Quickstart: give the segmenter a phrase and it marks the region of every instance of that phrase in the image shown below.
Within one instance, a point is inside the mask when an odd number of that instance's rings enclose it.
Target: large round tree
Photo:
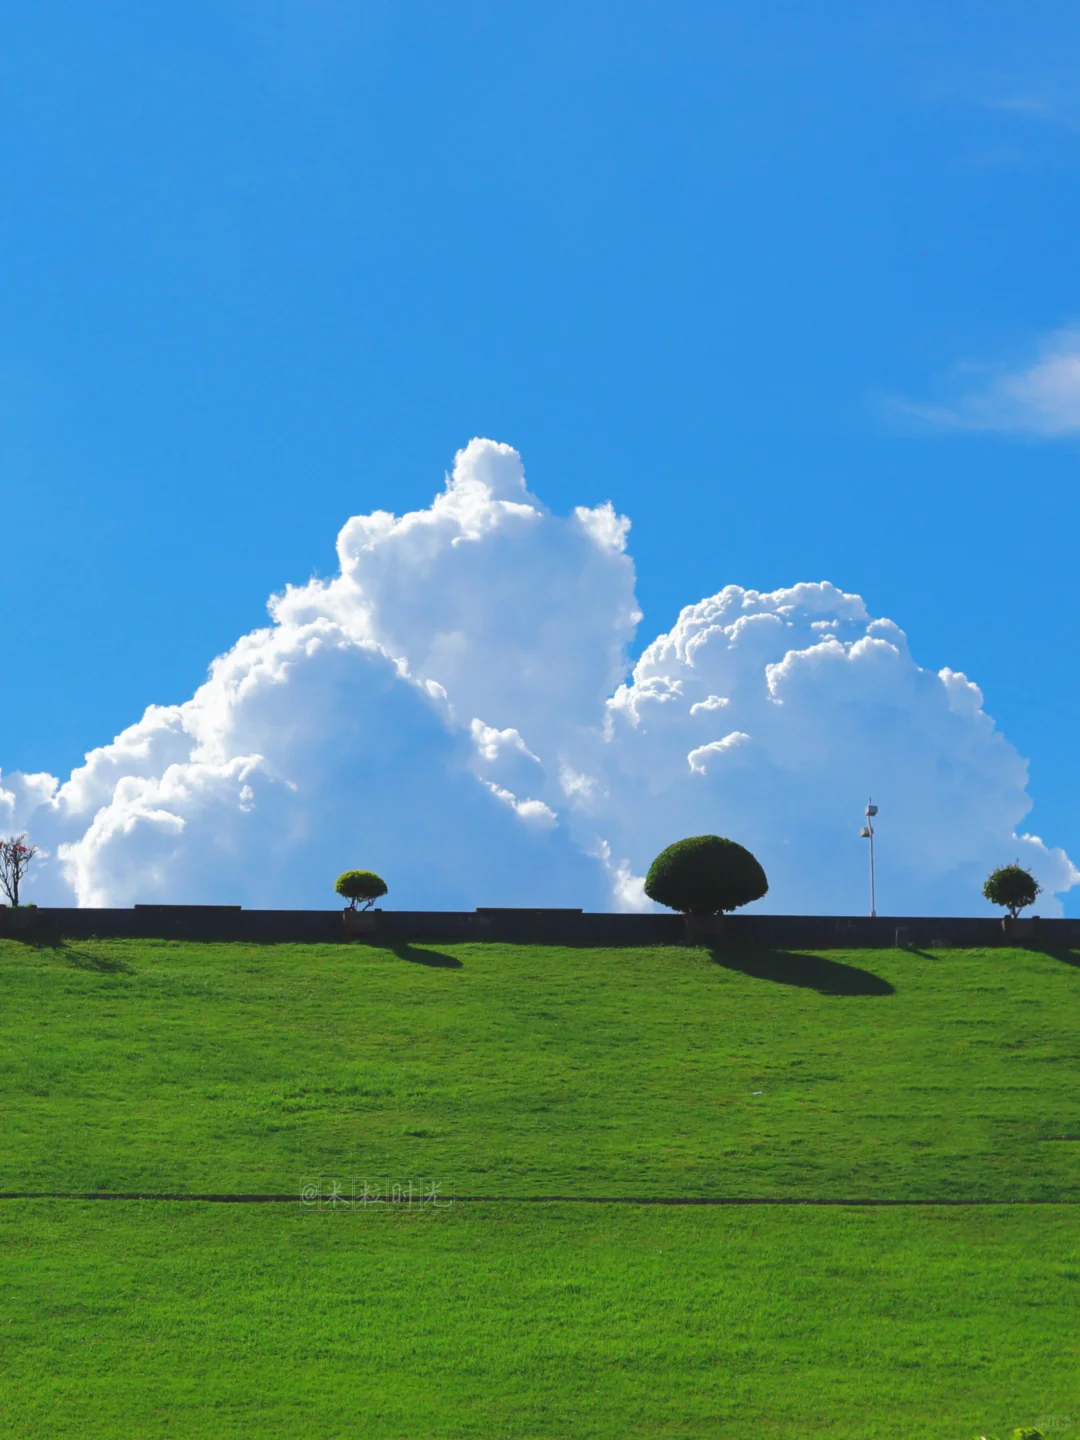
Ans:
[[[367,909],[379,898],[387,893],[387,886],[384,880],[374,872],[362,870],[345,871],[334,884],[337,894],[348,900],[350,909],[356,909],[358,902],[364,902],[362,908]]]
[[[651,864],[645,883],[645,895],[658,903],[690,915],[710,915],[735,909],[763,897],[769,889],[765,872],[753,854],[735,841],[714,835],[685,838],[664,849]]]
[[[984,897],[992,903],[1008,909],[1011,917],[1016,919],[1021,909],[1033,904],[1042,889],[1029,870],[1024,869],[1017,863],[997,868],[987,879],[983,888]]]

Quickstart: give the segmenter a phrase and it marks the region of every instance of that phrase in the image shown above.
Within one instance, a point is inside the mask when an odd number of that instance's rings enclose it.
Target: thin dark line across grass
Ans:
[[[580,1195],[455,1195],[446,1205],[461,1203],[494,1204],[575,1204],[608,1205],[711,1206],[909,1207],[1044,1205],[1068,1206],[1080,1204],[1080,1198],[1033,1199],[953,1198],[915,1199],[878,1198],[731,1197],[598,1196]],[[393,1197],[365,1202],[347,1199],[310,1201],[296,1194],[187,1193],[166,1192],[0,1192],[0,1201],[150,1201],[234,1204],[303,1204],[311,1208],[362,1208],[365,1203],[371,1206],[399,1206],[403,1208],[423,1208],[421,1204],[404,1197]]]

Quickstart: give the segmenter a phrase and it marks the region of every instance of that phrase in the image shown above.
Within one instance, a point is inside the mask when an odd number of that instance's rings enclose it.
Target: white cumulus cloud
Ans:
[[[981,883],[992,866],[1021,856],[1050,892],[1066,890],[1080,877],[1065,854],[1017,831],[1030,807],[1025,763],[982,709],[982,694],[962,674],[922,670],[911,657],[904,634],[892,621],[870,618],[862,600],[829,584],[801,585],[765,594],[733,586],[683,611],[671,632],[654,640],[607,706],[607,725],[577,760],[606,799],[596,807],[579,806],[575,829],[602,828],[610,863],[640,875],[658,849],[685,834],[722,833],[742,841],[760,857],[771,882],[765,907],[788,911],[859,913],[866,907],[865,852],[858,837],[862,809],[871,793],[878,804],[879,908],[885,913],[972,913],[981,909]],[[729,702],[721,708],[707,703],[720,693]]]
[[[29,829],[44,851],[31,891],[39,903],[227,902],[274,907],[330,905],[335,874],[357,865],[380,871],[398,908],[469,908],[480,903],[648,909],[642,878],[654,853],[681,835],[718,831],[751,846],[770,875],[767,909],[858,912],[866,908],[864,854],[856,831],[867,794],[879,801],[880,908],[899,913],[966,913],[983,908],[979,887],[989,867],[1020,855],[1052,893],[1080,879],[1066,856],[1020,829],[1029,807],[1026,765],[985,714],[979,689],[958,672],[921,670],[894,622],[870,616],[862,600],[827,584],[802,584],[767,594],[731,586],[683,611],[672,631],[653,640],[630,672],[625,656],[638,622],[627,522],[608,503],[556,517],[527,489],[520,459],[511,447],[474,439],[430,507],[398,517],[382,511],[348,520],[338,539],[339,574],[287,589],[270,602],[270,624],[238,640],[185,705],[151,708],[68,777],[8,775],[0,779],[0,829]]]

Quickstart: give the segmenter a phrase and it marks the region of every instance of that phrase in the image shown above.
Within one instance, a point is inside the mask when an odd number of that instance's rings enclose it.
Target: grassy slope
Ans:
[[[1056,1415],[1073,1422],[1055,1427],[1057,1435],[1080,1435],[1076,1296],[1080,1242],[1072,1212],[1061,1209],[733,1211],[556,1206],[459,1207],[439,1213],[301,1213],[298,1208],[53,1203],[0,1209],[0,1417],[5,1435],[152,1440],[165,1436],[250,1440],[281,1436],[458,1437],[756,1437],[760,1440],[886,1440],[920,1436],[959,1440]]]
[[[890,951],[717,963],[703,949],[589,950],[471,946],[392,953],[362,947],[257,947],[105,942],[53,951],[0,943],[0,1189],[165,1189],[293,1191],[304,1176],[401,1180],[432,1175],[462,1193],[663,1194],[1030,1198],[1080,1197],[1080,971],[1074,958],[1005,950],[921,955]]]
[[[1080,1122],[1080,971],[1073,958],[1011,952],[712,959],[704,950],[596,951],[454,946],[452,951],[102,943],[50,951],[0,944],[0,1188],[297,1189],[303,1176],[438,1178],[465,1193],[676,1193],[1077,1197]],[[866,1440],[922,1435],[960,1440],[1059,1415],[1058,1436],[1080,1437],[1080,1209],[1047,1207],[957,1210],[669,1210],[559,1205],[460,1206],[441,1212],[306,1212],[291,1206],[0,1204],[0,1423],[11,1437],[275,1437],[283,1434],[461,1437],[699,1436]]]

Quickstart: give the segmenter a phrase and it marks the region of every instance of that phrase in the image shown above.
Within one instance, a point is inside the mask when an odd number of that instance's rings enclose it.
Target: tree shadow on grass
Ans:
[[[895,989],[888,981],[866,970],[813,954],[802,954],[776,950],[749,952],[714,947],[709,951],[713,962],[719,966],[755,978],[796,987],[813,989],[824,995],[845,996],[885,996],[895,994]]]
[[[390,947],[394,955],[409,962],[437,968],[463,968],[462,962],[455,956],[439,951],[417,947],[406,942]]]
[[[122,959],[98,955],[88,951],[79,949],[64,941],[52,943],[51,948],[70,965],[74,968],[95,973],[110,974],[120,973],[127,974],[135,974],[134,967]]]
[[[1030,945],[1021,948],[1032,949],[1053,959],[1076,968],[1080,968],[1080,951],[1067,947],[1052,947],[1037,945]]]

